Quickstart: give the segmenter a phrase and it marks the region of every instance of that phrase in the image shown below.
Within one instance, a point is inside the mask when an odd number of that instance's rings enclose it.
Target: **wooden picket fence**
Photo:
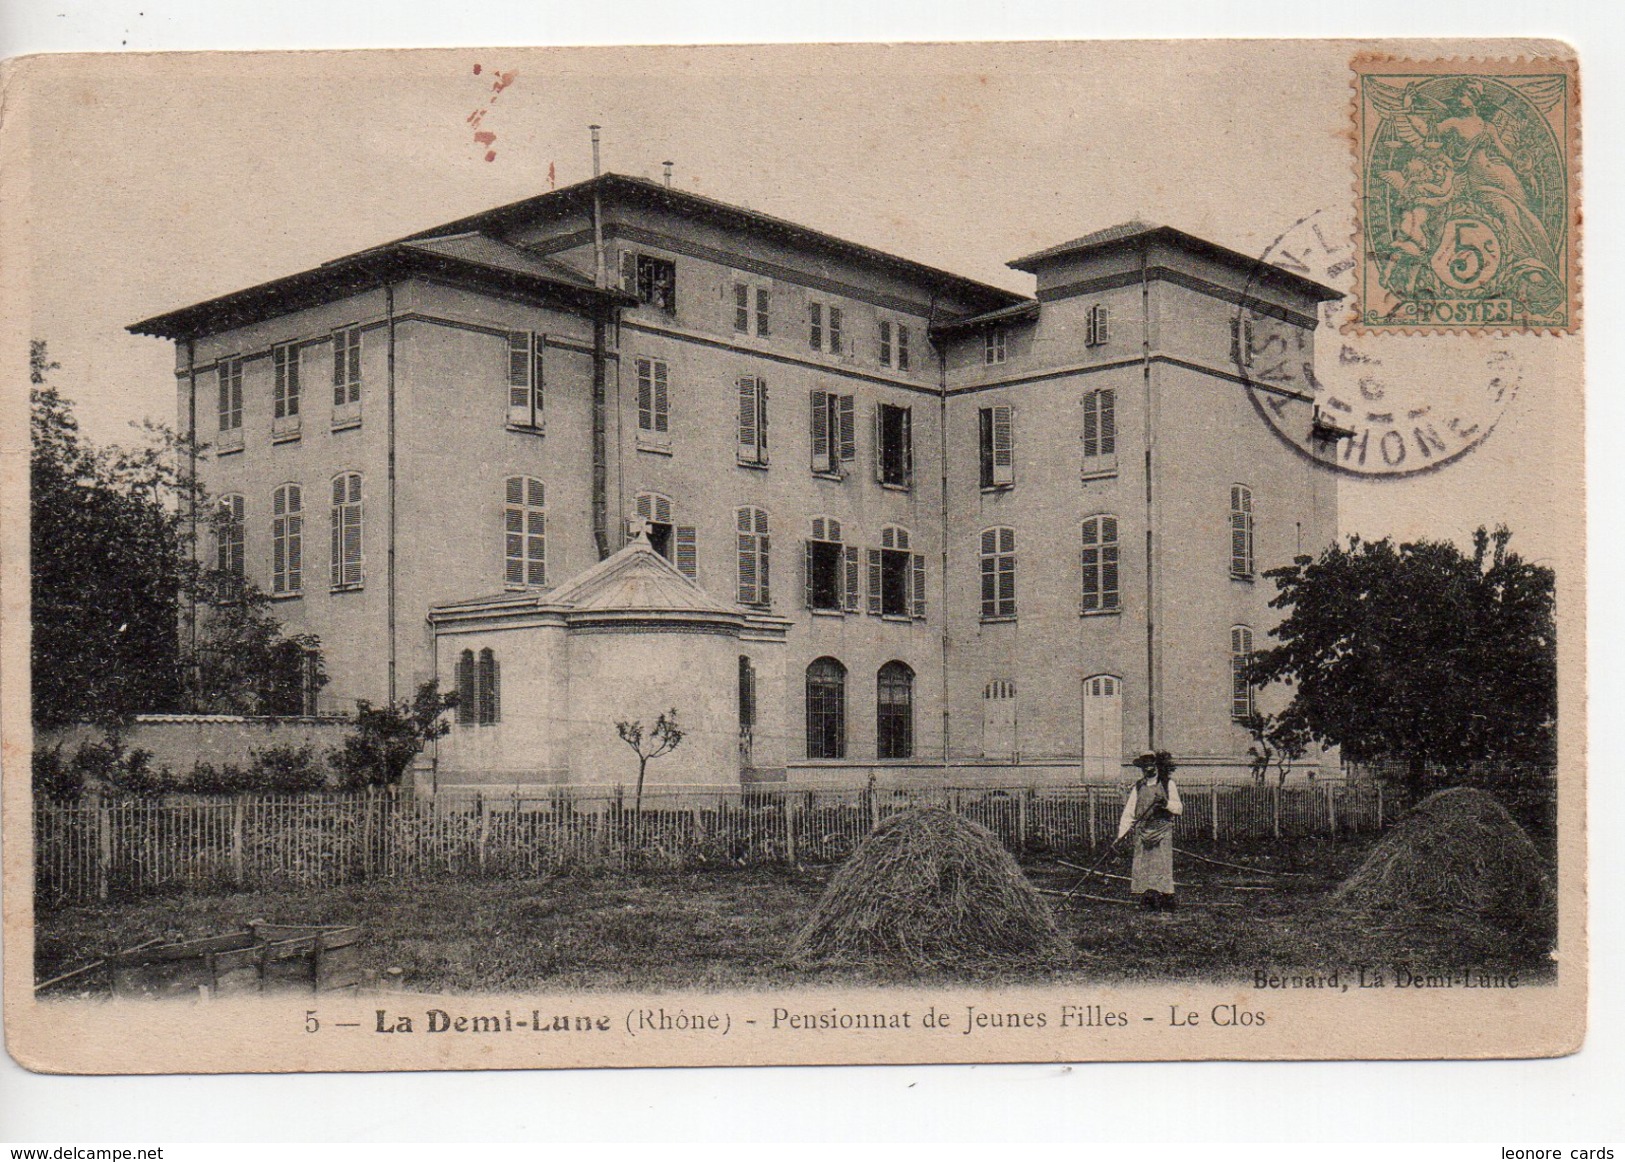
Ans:
[[[1113,839],[1125,789],[1107,784],[1059,787],[889,789],[764,787],[651,790],[637,810],[629,794],[597,788],[549,788],[509,794],[447,793],[417,797],[376,793],[86,800],[73,805],[37,804],[34,813],[36,901],[41,908],[178,890],[252,890],[462,877],[526,877],[576,869],[636,870],[837,863],[886,816],[915,805],[937,803],[989,827],[1020,859],[1084,852]],[[1186,810],[1176,826],[1176,842],[1344,836],[1379,830],[1390,820],[1378,787],[1326,783],[1318,786],[1221,785],[1181,789]]]

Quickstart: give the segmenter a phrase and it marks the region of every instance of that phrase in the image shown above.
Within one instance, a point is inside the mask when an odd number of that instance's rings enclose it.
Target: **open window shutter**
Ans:
[[[804,607],[808,609],[814,608],[814,563],[813,540],[803,541],[803,569]]]
[[[1102,305],[1097,307],[1096,343],[1104,345],[1109,342],[1109,309]]]
[[[845,612],[856,613],[860,611],[860,573],[858,549],[854,546],[846,546],[843,551],[845,571]]]
[[[501,721],[500,669],[500,664],[492,657],[490,662],[489,673],[489,692],[490,722],[497,723]]]
[[[1101,530],[1101,608],[1114,609],[1119,606],[1119,575],[1118,568],[1119,556],[1117,524],[1116,518],[1104,517],[1100,520]]]
[[[770,538],[766,531],[766,513],[758,513],[758,520],[757,559],[758,571],[758,599],[761,604],[767,605],[771,603],[770,567]]]
[[[1102,393],[1098,390],[1086,393],[1083,399],[1083,454],[1086,458],[1098,456],[1100,452],[1099,429],[1099,411]]]
[[[623,251],[620,256],[622,289],[626,292],[634,295],[638,293],[637,280],[637,255],[631,251]]]
[[[1087,612],[1101,609],[1099,524],[1096,519],[1085,520],[1082,526],[1081,566],[1082,570],[1082,609]]]
[[[529,336],[531,347],[531,381],[530,404],[532,410],[531,423],[537,425],[541,424],[544,414],[545,392],[544,357],[546,346],[546,335],[533,334]]]
[[[759,435],[759,416],[757,379],[749,376],[738,379],[738,451],[740,458],[750,462],[756,462]]]
[[[286,559],[287,592],[298,592],[302,590],[302,533],[303,517],[301,512],[294,512],[286,518]]]
[[[697,539],[695,526],[676,526],[674,532],[674,544],[675,564],[678,570],[691,581],[697,581]]]
[[[828,393],[815,389],[811,394],[811,468],[813,472],[826,473],[832,470],[830,443]]]
[[[359,585],[363,580],[363,511],[359,496],[359,475],[352,478],[352,492],[357,494],[352,502],[346,506],[345,539],[344,551],[345,559],[344,580],[346,584]]]
[[[234,576],[241,578],[245,576],[246,564],[245,558],[246,544],[246,533],[244,499],[239,496],[232,499],[231,526],[231,571]]]
[[[913,481],[912,430],[912,408],[907,408],[902,411],[901,418],[901,431],[904,477],[905,483],[912,485]]]
[[[1103,389],[1098,392],[1099,402],[1099,417],[1100,451],[1102,455],[1115,455],[1115,389]]]
[[[868,584],[868,614],[880,616],[883,608],[882,599],[883,574],[881,550],[869,548],[867,560]]]
[[[545,513],[535,508],[531,508],[525,513],[526,525],[526,584],[533,586],[545,586]]]
[[[765,465],[768,461],[768,387],[765,379],[756,377],[757,427],[757,462]]]
[[[345,491],[343,477],[338,477],[333,484],[332,503],[330,509],[331,526],[330,551],[330,585],[337,589],[343,582],[343,531]]]
[[[654,423],[654,411],[652,369],[651,361],[640,357],[636,360],[637,388],[638,425],[641,430],[652,431]]]
[[[517,586],[524,584],[524,542],[523,477],[512,477],[506,481],[505,530],[504,536],[505,570],[504,579],[506,584]]]
[[[873,409],[872,419],[873,439],[873,455],[874,475],[877,482],[883,482],[885,478],[884,466],[885,462],[884,436],[882,416],[882,405],[876,404]]]
[[[755,293],[756,307],[756,335],[766,337],[770,335],[771,298],[770,291],[764,288],[757,288]]]
[[[849,395],[839,396],[839,458],[842,463],[855,462],[856,453],[854,397]]]
[[[668,366],[664,360],[654,362],[653,369],[654,388],[653,397],[654,430],[658,433],[667,433],[669,429],[669,403]]]
[[[1008,405],[997,405],[992,408],[993,442],[993,480],[996,485],[1014,484],[1014,474],[1013,433],[1012,429],[1013,409]]]
[[[916,553],[912,555],[911,588],[911,614],[916,619],[924,619],[926,615],[926,579],[924,554]]]
[[[829,307],[829,350],[833,353],[842,353],[844,340],[842,332],[843,322],[843,312],[841,308]]]
[[[736,515],[736,538],[738,579],[737,590],[737,599],[740,604],[755,604],[758,600],[759,582],[757,566],[756,540],[753,532],[752,509],[739,509]]]

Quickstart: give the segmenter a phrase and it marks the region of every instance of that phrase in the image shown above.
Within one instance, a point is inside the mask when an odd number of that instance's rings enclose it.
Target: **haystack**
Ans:
[[[1056,965],[1067,959],[1068,951],[1048,907],[994,834],[975,822],[939,807],[903,811],[884,820],[837,871],[811,918],[795,938],[789,955],[797,962],[894,968],[917,971],[936,969],[983,970]]]
[[[1355,873],[1338,888],[1333,899],[1346,906],[1359,909],[1444,911],[1468,915],[1508,932],[1532,932],[1549,928],[1553,918],[1553,892],[1538,853],[1525,832],[1493,796],[1473,788],[1454,788],[1429,796],[1378,845]]]

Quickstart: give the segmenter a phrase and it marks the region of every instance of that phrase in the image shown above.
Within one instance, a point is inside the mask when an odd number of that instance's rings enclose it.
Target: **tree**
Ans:
[[[204,450],[160,425],[146,424],[143,446],[98,448],[81,435],[71,402],[47,381],[60,366],[49,359],[46,343],[36,340],[30,346],[31,416],[31,565],[33,713],[36,724],[49,727],[84,721],[115,727],[139,713],[196,710],[250,714],[300,713],[307,686],[323,683],[316,637],[283,635],[264,596],[242,578],[200,566],[193,551],[193,513],[208,511],[208,499],[186,465]],[[183,618],[199,608],[197,637],[182,633]]]
[[[641,720],[619,721],[615,724],[620,737],[638,755],[639,767],[635,795],[635,812],[640,814],[647,767],[651,760],[664,756],[677,748],[685,735],[678,725],[677,712],[674,708],[661,714],[645,740]]]
[[[364,700],[358,700],[354,732],[332,753],[331,764],[350,787],[398,785],[413,760],[428,743],[445,735],[451,729],[443,716],[458,705],[456,693],[440,694],[437,682],[432,680],[419,686],[413,700],[375,706]]]
[[[1249,747],[1250,767],[1255,782],[1263,785],[1273,765],[1277,776],[1278,785],[1284,785],[1290,771],[1291,763],[1301,757],[1306,749],[1307,742],[1301,724],[1277,715],[1266,715],[1255,711],[1241,720],[1241,725],[1249,732],[1253,741]]]
[[[1511,533],[1502,526],[1492,534],[1479,528],[1470,557],[1448,542],[1363,541],[1359,537],[1266,574],[1278,585],[1271,605],[1289,612],[1272,634],[1281,643],[1254,656],[1248,674],[1259,685],[1279,680],[1294,688],[1293,701],[1279,717],[1283,731],[1337,746],[1353,761],[1405,763],[1410,796],[1421,796],[1430,766],[1460,769],[1473,762],[1550,763],[1555,755],[1556,667],[1553,571],[1506,551]]]

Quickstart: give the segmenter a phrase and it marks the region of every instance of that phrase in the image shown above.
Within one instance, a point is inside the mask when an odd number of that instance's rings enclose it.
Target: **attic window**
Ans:
[[[673,261],[625,250],[621,256],[622,288],[644,303],[658,308],[669,314],[676,314],[676,288],[675,265]]]

